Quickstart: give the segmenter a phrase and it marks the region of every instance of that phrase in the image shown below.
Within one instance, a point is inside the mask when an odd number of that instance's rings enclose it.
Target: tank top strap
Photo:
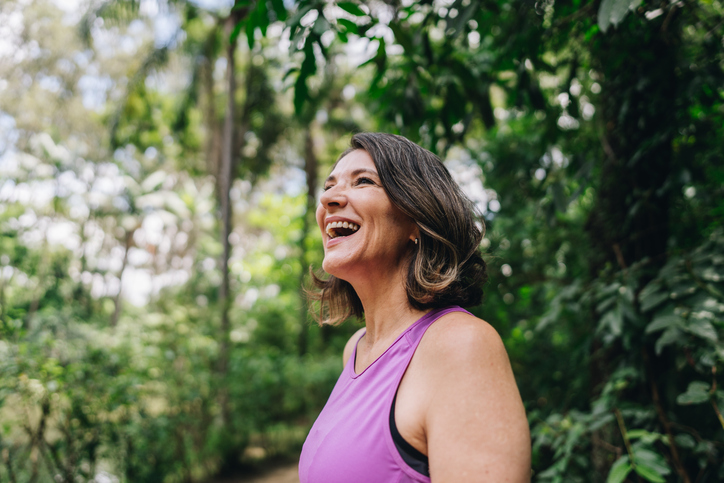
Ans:
[[[425,315],[409,328],[405,336],[410,347],[416,348],[426,331],[433,323],[446,314],[453,312],[463,312],[472,315],[466,310],[458,306],[450,306],[450,307],[434,309]]]

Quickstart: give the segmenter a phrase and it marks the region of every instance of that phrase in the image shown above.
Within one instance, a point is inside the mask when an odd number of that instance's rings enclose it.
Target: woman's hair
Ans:
[[[476,215],[474,205],[465,195],[437,156],[401,136],[382,133],[359,133],[352,137],[350,147],[338,158],[337,162],[352,151],[360,149],[366,151],[373,160],[383,187],[393,204],[416,223],[419,229],[419,242],[410,252],[405,286],[409,303],[416,309],[421,310],[457,305],[467,307],[479,304],[483,294],[482,286],[487,278],[486,266],[479,248],[484,229],[482,217]],[[319,322],[335,325],[351,316],[363,317],[363,305],[351,284],[334,276],[324,279],[316,276],[310,268],[313,284],[318,290],[307,291],[311,300],[320,302]]]

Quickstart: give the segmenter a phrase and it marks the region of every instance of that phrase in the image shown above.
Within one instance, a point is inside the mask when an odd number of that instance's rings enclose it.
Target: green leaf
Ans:
[[[635,323],[638,325],[639,318],[638,314],[629,300],[628,301],[625,295],[619,299],[617,304],[619,312],[621,313],[623,318]]]
[[[271,0],[272,6],[277,18],[277,20],[281,21],[285,21],[287,17],[287,11],[284,5],[283,0]]]
[[[630,464],[628,456],[623,456],[616,460],[612,466],[607,479],[607,483],[622,483],[631,470],[632,468]]]
[[[560,459],[553,465],[537,475],[540,478],[553,478],[560,477],[561,473],[565,474],[568,461],[567,457]]]
[[[657,355],[660,355],[664,347],[673,343],[680,340],[682,335],[681,331],[675,327],[670,327],[660,336],[655,345],[655,351]]]
[[[300,69],[297,67],[292,67],[285,73],[282,79],[284,81],[291,75],[297,72],[299,72]]]
[[[270,21],[269,16],[268,6],[267,2],[258,2],[257,7],[254,12],[255,16],[255,25],[259,28],[264,38],[267,34],[267,30]]]
[[[306,76],[302,76],[300,73],[295,83],[294,96],[294,106],[296,115],[301,115],[303,106],[308,96],[308,88],[306,84]]]
[[[618,297],[616,295],[609,297],[598,303],[596,307],[596,311],[599,313],[603,313],[607,311],[617,300]]]
[[[675,436],[675,442],[679,447],[687,449],[693,449],[696,445],[696,441],[691,435],[687,434],[679,434]]]
[[[677,398],[677,403],[681,405],[700,404],[708,401],[710,397],[709,391],[710,387],[708,383],[698,381],[694,381],[689,384],[686,392],[681,394]]]
[[[692,282],[688,283],[680,283],[673,287],[670,294],[670,299],[679,299],[684,298],[695,293],[699,287],[695,283]]]
[[[349,13],[356,16],[363,16],[367,15],[358,5],[352,2],[338,2],[337,5],[344,10]]]
[[[639,429],[629,430],[627,434],[630,440],[640,439],[646,442],[651,443],[662,438],[662,435],[659,433],[653,433],[645,430]]]
[[[689,332],[701,338],[714,342],[718,341],[718,336],[716,331],[712,324],[707,320],[700,320],[702,319],[694,320],[690,319],[689,324],[684,328]]]
[[[336,20],[338,24],[344,26],[346,30],[347,33],[358,34],[359,32],[358,26],[353,22],[347,19],[340,18]]]
[[[295,83],[294,105],[296,114],[301,115],[303,106],[308,98],[308,90],[307,81],[308,77],[316,72],[316,61],[313,48],[313,42],[308,38],[304,48],[305,57],[302,63],[298,77]]]
[[[612,283],[607,285],[598,290],[596,294],[596,299],[600,301],[601,300],[612,295],[616,296],[617,293],[621,287],[621,283],[617,282]]]
[[[236,0],[233,7],[232,6],[232,11],[237,11],[246,7],[250,4],[250,0]]]
[[[603,0],[600,5],[598,13],[598,24],[602,32],[606,32],[610,25],[616,26],[624,19],[628,12],[633,10],[640,5],[641,0]]]
[[[287,24],[289,26],[293,26],[297,25],[304,16],[312,9],[312,5],[308,4],[299,9],[293,16],[288,19]]]
[[[645,464],[637,463],[634,469],[637,474],[648,481],[654,483],[665,483],[666,481],[664,477],[655,470]]]
[[[658,453],[645,448],[638,447],[634,447],[634,454],[636,466],[643,465],[651,469],[660,475],[667,475],[671,473],[671,471],[664,457]]]
[[[359,67],[362,67],[372,63],[376,64],[377,68],[377,76],[381,76],[384,72],[386,68],[387,55],[386,52],[386,43],[384,37],[374,39],[379,41],[379,44],[376,55],[360,65]]]
[[[669,299],[668,293],[660,292],[652,292],[644,296],[642,291],[642,293],[640,296],[640,306],[642,312],[647,312],[661,304],[663,302]]]
[[[663,316],[655,317],[651,323],[646,327],[645,332],[647,334],[666,329],[673,326],[676,327],[683,327],[683,319],[676,315],[665,315]]]
[[[561,182],[559,181],[553,183],[552,187],[554,204],[556,208],[556,210],[562,213],[566,212],[568,204],[567,198],[565,194],[564,188]]]
[[[235,25],[233,30],[231,34],[230,33],[229,41],[230,43],[234,43],[238,37],[244,25],[241,21]]]
[[[716,282],[720,282],[724,277],[721,273],[717,272],[713,267],[706,267],[701,273],[701,278],[708,281]]]
[[[411,35],[402,28],[398,22],[390,22],[389,26],[393,32],[397,41],[403,48],[408,55],[412,55],[414,50]]]
[[[314,33],[320,36],[329,30],[330,26],[329,22],[321,14],[315,22],[313,29]]]
[[[640,291],[639,297],[642,299],[652,295],[653,294],[659,292],[662,288],[660,280],[657,279],[650,282]]]
[[[608,332],[615,337],[620,336],[622,332],[623,322],[623,318],[621,312],[617,306],[616,308],[605,313],[599,322],[598,331],[605,331],[608,327]]]

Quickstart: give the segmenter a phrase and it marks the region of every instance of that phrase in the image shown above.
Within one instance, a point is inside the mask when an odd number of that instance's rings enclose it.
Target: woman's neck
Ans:
[[[369,349],[376,353],[380,349],[384,350],[407,328],[428,311],[415,309],[409,303],[403,277],[406,271],[399,271],[396,276],[386,277],[376,277],[366,283],[355,283],[353,286],[364,308],[366,332],[363,343]]]

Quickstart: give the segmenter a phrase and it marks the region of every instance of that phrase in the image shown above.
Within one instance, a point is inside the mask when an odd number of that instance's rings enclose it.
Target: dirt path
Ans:
[[[296,463],[291,464],[286,464],[280,467],[267,470],[260,474],[252,476],[227,479],[215,483],[299,483],[298,474],[298,467]]]
[[[266,474],[258,476],[248,480],[247,483],[299,483],[298,472],[298,468],[296,464],[289,466],[275,469]]]

